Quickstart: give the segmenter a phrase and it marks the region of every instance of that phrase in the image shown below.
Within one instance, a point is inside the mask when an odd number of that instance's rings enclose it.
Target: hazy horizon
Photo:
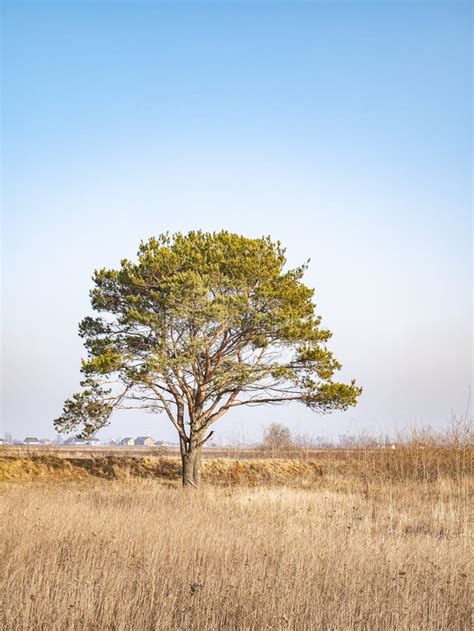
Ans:
[[[417,425],[447,426],[453,414],[464,415],[472,382],[472,10],[469,2],[287,3],[177,4],[99,0],[91,3],[3,2],[2,165],[2,401],[0,434],[54,436],[52,420],[61,413],[63,401],[79,388],[81,359],[85,354],[76,330],[79,321],[90,312],[88,293],[94,268],[117,266],[122,258],[133,258],[141,240],[163,232],[224,229],[250,236],[270,235],[286,245],[289,267],[311,259],[305,282],[316,289],[317,310],[334,336],[329,345],[343,365],[341,379],[355,378],[364,390],[358,406],[346,412],[319,417],[299,404],[231,411],[216,426],[217,440],[256,440],[271,421],[284,422],[293,432],[330,438],[345,433],[392,433]],[[151,435],[160,440],[176,440],[168,419],[129,411],[117,413],[100,436]]]

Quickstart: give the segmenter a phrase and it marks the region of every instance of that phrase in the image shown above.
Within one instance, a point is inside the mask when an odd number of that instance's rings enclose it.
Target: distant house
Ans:
[[[88,439],[84,442],[88,445],[100,445],[101,443],[100,439],[96,438],[91,438],[89,439]]]
[[[7,441],[3,439],[0,438],[0,445],[8,444],[7,443]]]
[[[32,445],[39,445],[41,444],[40,440],[36,437],[26,437],[23,442],[23,444]]]
[[[74,436],[68,438],[61,444],[70,446],[74,445],[78,446],[79,445],[100,445],[101,443],[99,439],[95,438],[86,439],[78,438]]]
[[[148,436],[140,436],[135,439],[135,445],[144,446],[151,446],[155,445],[155,442],[153,438]]]
[[[132,437],[126,437],[122,439],[121,439],[119,443],[120,446],[134,446],[135,444],[135,439]]]
[[[77,438],[74,436],[69,436],[69,438],[66,438],[64,442],[63,441],[63,445],[73,445],[82,444],[84,441],[79,438]]]
[[[74,436],[73,436],[64,440],[63,445],[69,445],[67,446],[74,445],[82,445],[86,444],[86,440],[78,438]]]

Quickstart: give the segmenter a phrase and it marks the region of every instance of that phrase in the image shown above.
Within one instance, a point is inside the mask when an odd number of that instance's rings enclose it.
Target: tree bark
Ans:
[[[188,442],[181,440],[180,443],[182,467],[182,483],[184,487],[189,486],[199,486],[201,481],[201,467],[202,445],[199,444],[199,437],[193,438]]]
[[[196,452],[194,460],[193,471],[193,478],[195,486],[199,486],[201,482],[201,468],[202,450],[202,446],[198,446],[196,449]]]

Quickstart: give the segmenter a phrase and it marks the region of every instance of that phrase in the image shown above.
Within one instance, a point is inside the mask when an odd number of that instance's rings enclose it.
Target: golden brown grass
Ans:
[[[207,460],[202,490],[179,490],[176,459],[103,458],[79,463],[49,455],[35,459],[3,457],[0,466],[4,481],[0,484],[0,629],[7,631],[114,630],[118,631],[264,629],[468,630],[470,626],[470,573],[469,502],[472,489],[472,451],[467,447],[438,448],[412,445],[412,450],[362,450],[356,455],[347,453],[310,463],[285,460]]]

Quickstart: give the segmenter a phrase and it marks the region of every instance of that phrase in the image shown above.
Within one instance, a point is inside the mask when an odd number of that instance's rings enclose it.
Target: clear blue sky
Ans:
[[[312,258],[306,281],[316,288],[316,300],[325,324],[335,332],[331,346],[344,365],[343,378],[355,377],[365,390],[358,407],[346,413],[320,417],[299,406],[232,411],[220,424],[218,438],[258,437],[264,425],[276,419],[303,433],[328,436],[348,432],[392,430],[414,424],[447,425],[452,411],[463,414],[472,377],[471,176],[472,159],[471,6],[469,2],[293,2],[181,3],[92,1],[36,2],[3,1],[2,219],[3,255],[2,434],[52,436],[51,420],[61,412],[63,399],[78,387],[82,348],[76,323],[89,312],[90,277],[94,268],[117,265],[121,257],[133,257],[140,240],[164,231],[223,228],[251,236],[269,234],[285,243],[291,265]],[[174,436],[164,417],[120,412],[106,436],[149,434],[161,439]]]

